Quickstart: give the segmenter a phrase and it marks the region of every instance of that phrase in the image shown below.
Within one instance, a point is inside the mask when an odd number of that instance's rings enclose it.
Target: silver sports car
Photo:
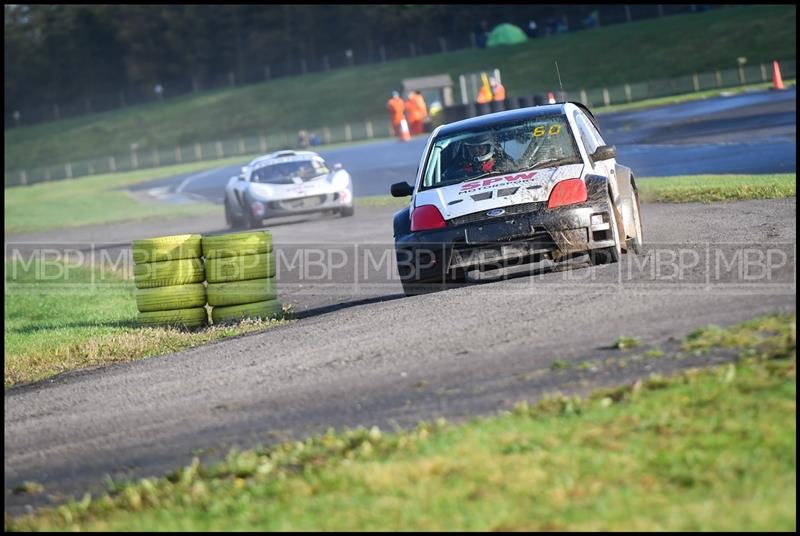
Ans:
[[[320,212],[338,213],[345,217],[352,216],[354,212],[351,176],[339,165],[329,166],[319,154],[309,151],[280,151],[256,158],[243,168],[239,176],[231,177],[225,188],[224,199],[226,222],[233,228],[258,228],[265,219],[283,216]]]

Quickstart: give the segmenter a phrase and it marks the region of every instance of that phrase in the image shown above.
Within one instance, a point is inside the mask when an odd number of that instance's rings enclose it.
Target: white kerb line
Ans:
[[[197,179],[205,177],[224,168],[217,168],[209,170],[203,172],[191,175],[182,181],[175,191],[177,193],[181,193],[185,189],[188,184]]]

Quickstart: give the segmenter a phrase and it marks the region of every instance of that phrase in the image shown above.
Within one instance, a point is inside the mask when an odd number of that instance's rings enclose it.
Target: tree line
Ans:
[[[5,5],[5,126],[14,125],[14,112],[31,115],[30,110],[47,109],[47,119],[58,118],[60,104],[85,103],[87,113],[103,99],[116,98],[111,109],[138,101],[215,87],[262,81],[269,78],[441,51],[442,47],[463,48],[480,33],[502,22],[510,22],[526,29],[530,20],[535,20],[543,33],[555,20],[570,30],[582,28],[582,23],[597,10],[601,25],[691,10],[690,6],[478,5],[12,5]]]

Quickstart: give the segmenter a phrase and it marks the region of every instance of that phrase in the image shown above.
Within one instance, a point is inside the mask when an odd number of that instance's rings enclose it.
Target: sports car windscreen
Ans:
[[[581,158],[565,116],[559,114],[550,116],[538,117],[529,121],[500,125],[485,130],[464,132],[439,138],[435,141],[427,161],[420,190],[436,188],[495,174],[510,173],[582,162]]]
[[[297,182],[295,178],[301,181],[306,181],[330,172],[323,161],[314,159],[310,160],[304,160],[280,161],[253,170],[251,177],[252,182],[275,184],[290,184]]]

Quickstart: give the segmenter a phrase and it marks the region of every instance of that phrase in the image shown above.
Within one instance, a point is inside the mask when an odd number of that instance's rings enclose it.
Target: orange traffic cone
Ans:
[[[548,92],[548,103],[551,104],[552,104],[556,103],[556,99],[554,93],[552,92]]]
[[[410,133],[407,121],[404,118],[401,122],[401,140],[404,141],[410,141],[411,139]]]
[[[779,66],[778,61],[773,61],[773,88],[777,90],[784,90],[785,88],[782,79]]]

